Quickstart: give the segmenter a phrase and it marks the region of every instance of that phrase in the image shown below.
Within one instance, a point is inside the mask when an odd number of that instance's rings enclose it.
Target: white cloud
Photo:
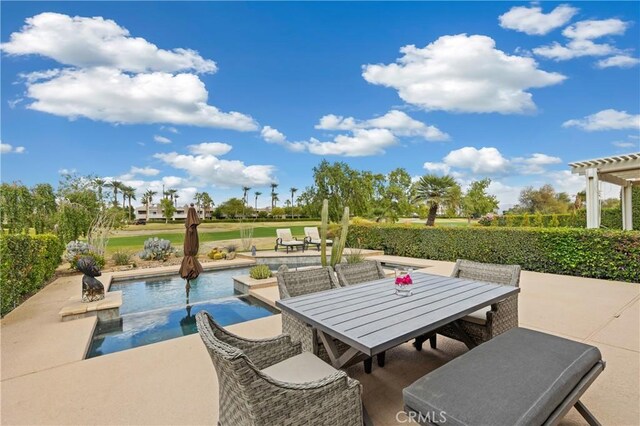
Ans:
[[[271,143],[282,143],[286,141],[285,135],[276,129],[269,126],[264,126],[261,131],[261,135],[264,140]]]
[[[604,20],[591,20],[581,21],[568,27],[563,31],[563,35],[571,40],[564,46],[555,41],[550,45],[538,47],[533,49],[534,54],[558,61],[568,60],[579,57],[590,56],[604,56],[617,54],[621,51],[612,45],[604,43],[599,44],[591,41],[609,35],[619,35],[623,34],[630,24],[618,19],[608,19]],[[611,62],[622,61],[619,59]],[[606,60],[598,63],[606,63]],[[603,68],[607,66],[599,66]]]
[[[538,6],[533,6],[529,7],[521,6],[514,7],[504,14],[499,17],[501,27],[518,31],[531,35],[544,35],[565,24],[578,12],[578,9],[564,4],[558,6],[550,12],[546,14],[542,12],[542,8]]]
[[[630,129],[640,129],[640,114],[636,115],[629,114],[625,111],[619,111],[612,109],[607,109],[585,117],[582,119],[575,119],[569,120],[563,123],[562,127],[578,127],[587,131],[613,130]]]
[[[496,49],[494,40],[488,36],[459,34],[450,36],[444,36],[423,48],[408,45],[401,48],[402,56],[396,63],[388,64],[364,65],[363,76],[369,83],[395,88],[402,99],[408,103],[429,110],[484,113],[495,112],[506,114],[534,111],[536,107],[527,89],[544,87],[561,83],[566,77],[558,73],[551,73],[538,69],[538,65],[534,59],[522,56],[508,55],[502,51]]]
[[[562,34],[566,37],[574,39],[589,40],[595,39],[609,35],[621,35],[625,32],[629,25],[629,23],[616,19],[608,19],[604,20],[589,20],[581,21],[569,26],[563,30]]]
[[[66,69],[54,78],[27,85],[27,95],[36,101],[27,106],[32,109],[74,119],[80,117],[85,117],[93,120],[124,124],[153,123],[169,123],[183,125],[226,128],[241,131],[255,130],[258,126],[251,117],[237,112],[222,112],[215,107],[207,104],[208,93],[202,81],[194,74],[171,74],[160,72],[130,75],[114,69],[101,67],[86,69]]]
[[[202,143],[195,145],[189,145],[188,147],[189,151],[195,154],[202,155],[209,155],[218,156],[226,154],[232,150],[232,146],[228,144],[224,143],[216,142],[211,142],[207,143]]]
[[[154,135],[154,141],[164,144],[168,144],[172,142],[171,139],[168,138],[160,135]]]
[[[149,167],[145,167],[139,168],[141,167],[132,166],[130,170],[130,173],[135,175],[154,176],[158,175],[160,172],[160,170],[153,168]]]
[[[0,153],[3,154],[15,153],[16,154],[21,154],[25,152],[25,147],[21,146],[15,146],[15,147],[10,144],[4,143],[0,143]]]
[[[640,59],[636,58],[626,55],[617,55],[604,59],[600,60],[596,63],[596,67],[601,69],[613,67],[624,68],[629,68],[637,65],[640,63]]]
[[[425,162],[423,166],[424,169],[431,173],[434,173],[449,174],[450,170],[450,168],[447,164],[443,163],[431,162]]]
[[[506,172],[509,166],[509,161],[501,154],[499,150],[493,147],[485,147],[478,149],[471,147],[464,147],[450,152],[443,160],[448,166],[453,167],[468,169],[475,173],[492,175]]]
[[[196,51],[180,48],[169,51],[161,49],[142,38],[130,36],[129,31],[113,21],[99,17],[72,17],[62,14],[47,12],[26,19],[26,23],[19,32],[11,33],[10,41],[0,46],[3,51],[11,55],[26,55],[35,54],[53,59],[62,64],[83,67],[106,66],[132,72],[145,72],[156,71],[171,72],[191,70],[201,73],[212,73],[216,71],[216,62],[202,58]]]
[[[160,130],[165,130],[172,133],[177,134],[179,133],[178,129],[174,127],[170,126],[162,126],[161,125]]]
[[[496,180],[492,180],[490,184],[487,189],[488,194],[496,196],[499,201],[499,210],[506,210],[512,207],[518,203],[520,193],[523,188],[520,186],[516,186],[508,185]]]
[[[564,46],[555,41],[551,45],[534,48],[533,51],[537,55],[558,61],[568,60],[579,57],[590,56],[604,56],[618,53],[620,51],[613,46],[608,44],[597,44],[590,40],[576,39],[577,40],[572,40]]]
[[[342,135],[336,136],[333,141],[323,142],[313,138],[307,143],[307,148],[310,153],[318,155],[338,155],[351,157],[377,155],[385,153],[385,149],[397,144],[397,140],[393,133],[387,129],[356,129],[352,131],[352,136]]]
[[[640,151],[640,142],[635,142],[619,141],[615,141],[611,143],[613,145],[620,148],[632,148],[639,149]]]
[[[528,157],[518,157],[511,160],[518,168],[518,171],[523,174],[541,174],[546,172],[545,166],[553,164],[558,164],[562,162],[561,158],[539,153],[535,153]]]
[[[385,115],[367,120],[357,120],[352,117],[344,117],[331,114],[323,116],[315,127],[316,129],[329,130],[339,130],[372,129],[377,128],[390,130],[395,136],[412,136],[421,137],[429,141],[442,141],[450,139],[449,135],[443,132],[434,126],[426,124],[412,118],[404,112],[396,110],[389,110]]]
[[[274,181],[274,177],[275,167],[271,165],[246,165],[240,161],[220,159],[213,155],[185,155],[173,152],[169,153],[158,153],[153,156],[174,168],[186,171],[192,178],[201,183],[210,184],[226,187],[245,185],[250,186],[255,186],[266,185]]]
[[[270,126],[264,126],[261,131],[261,135],[264,140],[269,143],[274,144],[280,145],[293,152],[302,152],[306,150],[307,146],[307,142],[292,142],[288,141],[286,136],[281,132],[274,128]]]

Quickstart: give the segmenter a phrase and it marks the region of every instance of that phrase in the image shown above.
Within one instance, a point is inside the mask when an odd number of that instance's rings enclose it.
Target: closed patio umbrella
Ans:
[[[196,279],[203,270],[203,269],[197,258],[199,247],[199,241],[197,229],[199,222],[198,216],[193,204],[192,203],[188,210],[187,218],[185,224],[186,229],[184,243],[184,255],[180,270],[180,275],[182,278],[187,280],[186,286],[187,304],[188,300],[190,287],[190,280]]]

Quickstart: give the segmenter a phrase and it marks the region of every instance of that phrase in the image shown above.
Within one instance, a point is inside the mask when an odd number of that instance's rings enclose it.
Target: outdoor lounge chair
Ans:
[[[557,425],[573,406],[591,426],[600,424],[579,399],[603,370],[605,365],[598,348],[556,336],[527,329],[516,327],[422,377],[403,390],[405,409],[408,417],[423,425],[442,424],[447,426],[480,425]]]
[[[318,252],[321,247],[321,240],[318,229],[317,227],[304,227],[305,237],[305,243],[308,245],[316,245]],[[333,240],[327,238],[326,243],[328,245],[333,245]]]
[[[244,426],[318,424],[351,426],[363,424],[362,390],[359,382],[348,377],[346,373],[335,369],[308,352],[302,352],[299,343],[292,343],[289,336],[283,335],[272,338],[257,340],[246,339],[230,333],[218,325],[207,312],[201,311],[196,316],[197,328],[211,358],[218,378],[219,388],[219,426]]]
[[[494,304],[489,307],[476,311],[460,319],[457,323],[467,336],[461,336],[456,327],[450,324],[438,329],[437,333],[453,339],[465,342],[465,337],[469,338],[474,345],[479,345],[513,328],[518,326],[518,295],[516,294]],[[451,276],[457,278],[465,278],[518,287],[519,285],[521,269],[519,265],[504,265],[481,263],[458,259]],[[428,337],[432,348],[436,348],[436,337],[435,333],[428,336],[423,336],[415,340],[414,345],[420,351],[423,343]]]
[[[302,248],[303,252],[306,245],[304,241],[300,241],[296,238],[292,236],[291,230],[288,228],[284,228],[280,229],[276,229],[277,238],[276,240],[275,251],[277,251],[279,246],[285,247],[288,255],[289,249],[297,249]]]
[[[335,265],[335,269],[339,284],[343,287],[354,285],[369,281],[373,281],[387,277],[379,261],[364,261],[359,263],[347,264],[343,263]],[[385,352],[382,352],[376,355],[378,364],[380,367],[384,367],[385,361]],[[365,360],[365,370],[371,371],[371,358]]]

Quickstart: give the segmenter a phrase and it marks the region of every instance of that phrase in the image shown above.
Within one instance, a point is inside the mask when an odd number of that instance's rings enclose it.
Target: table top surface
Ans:
[[[351,286],[280,300],[275,303],[280,309],[293,315],[322,331],[344,342],[368,355],[373,355],[396,346],[418,336],[435,330],[440,327],[479,309],[518,293],[520,288],[466,279],[455,278],[418,272],[412,273],[413,285],[411,296],[400,296],[395,293],[395,278],[387,278]]]

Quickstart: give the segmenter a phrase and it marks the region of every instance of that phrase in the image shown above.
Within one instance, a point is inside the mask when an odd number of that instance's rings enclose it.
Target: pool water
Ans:
[[[122,315],[119,320],[98,323],[86,358],[90,358],[196,333],[195,315],[202,310],[209,312],[218,323],[225,326],[273,315],[276,310],[250,296],[239,296],[219,299],[213,302],[206,302],[178,308],[163,309],[147,312]]]
[[[108,291],[122,291],[123,303],[120,309],[120,315],[163,308],[170,306],[183,306],[187,305],[185,287],[186,281],[178,275],[166,276],[136,280],[118,281],[112,283]],[[236,268],[232,269],[203,272],[196,280],[190,282],[189,303],[196,303],[224,297],[228,297],[237,294],[234,289],[232,276],[249,275],[249,268]]]
[[[261,318],[272,315],[278,311],[251,296],[237,294],[234,289],[232,276],[248,274],[249,268],[234,269],[205,272],[192,282],[188,301],[185,292],[185,281],[176,275],[161,277],[115,282],[111,284],[110,291],[122,291],[123,303],[120,309],[120,318],[112,321],[100,322],[96,326],[86,359],[196,333],[195,315],[202,310],[209,312],[218,323],[225,326]]]

